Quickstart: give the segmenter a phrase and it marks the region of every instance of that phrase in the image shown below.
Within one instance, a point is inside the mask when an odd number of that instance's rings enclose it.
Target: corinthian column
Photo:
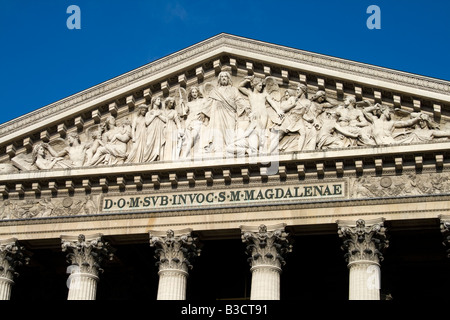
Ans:
[[[342,249],[346,252],[344,256],[348,263],[349,273],[349,300],[380,300],[380,282],[381,278],[380,269],[380,263],[383,259],[382,252],[387,247],[389,242],[386,238],[386,229],[383,224],[383,220],[378,220],[367,225],[364,220],[360,219],[356,223],[342,222],[338,222],[338,234],[343,240]]]
[[[159,260],[157,264],[159,267],[159,283],[158,287],[157,300],[186,300],[186,290],[188,270],[192,268],[191,261],[195,256],[199,256],[200,252],[195,243],[197,239],[191,236],[192,229],[185,229],[175,232],[169,229],[167,232],[155,231],[149,231],[150,247],[155,247],[155,258]]]
[[[279,224],[269,228],[264,225],[260,225],[259,227],[241,226],[241,237],[243,242],[247,244],[246,251],[250,256],[249,260],[251,267],[252,279],[250,300],[280,300],[280,280],[281,268],[285,263],[283,256],[286,252],[291,252],[292,247],[287,239],[288,234],[284,232],[285,224]]]
[[[29,259],[24,253],[24,247],[19,245],[16,238],[9,238],[11,239],[0,240],[0,300],[10,300],[12,286],[14,283],[14,277],[17,277],[19,275],[16,271],[16,267],[28,263]]]
[[[97,283],[99,279],[99,274],[104,270],[100,267],[106,259],[112,259],[114,249],[110,247],[108,243],[103,241],[102,234],[95,234],[86,236],[82,234],[78,236],[61,236],[62,248],[62,252],[68,252],[67,256],[67,261],[70,265],[67,270],[70,275],[67,282],[69,290],[67,300],[96,300]]]

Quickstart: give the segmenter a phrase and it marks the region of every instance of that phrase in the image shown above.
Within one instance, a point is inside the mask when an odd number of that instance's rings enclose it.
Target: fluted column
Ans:
[[[386,238],[386,228],[384,227],[383,220],[372,221],[368,226],[364,220],[360,219],[355,222],[338,222],[338,234],[343,240],[342,249],[346,252],[344,256],[348,263],[349,273],[349,300],[380,300],[380,284],[381,278],[380,263],[383,259],[382,252],[387,247],[389,242]]]
[[[11,239],[0,240],[0,300],[10,300],[11,293],[14,282],[14,278],[19,275],[16,270],[17,267],[28,263],[29,259],[26,255],[23,247],[19,245],[16,238],[9,238]]]
[[[150,247],[155,247],[155,257],[158,261],[157,264],[159,268],[159,283],[158,287],[157,300],[186,300],[186,291],[188,272],[192,267],[191,260],[196,256],[200,255],[200,251],[197,247],[196,242],[197,239],[191,236],[192,229],[177,230],[179,231],[168,230],[167,232],[157,231],[149,231]]]
[[[248,260],[251,266],[250,270],[252,275],[250,300],[280,300],[280,280],[281,268],[285,263],[283,255],[291,251],[292,247],[289,243],[288,238],[288,234],[284,232],[285,224],[280,224],[269,227],[262,225],[258,227],[250,226],[241,226],[241,237],[243,242],[247,244],[246,251],[250,256]]]
[[[93,234],[95,235],[61,236],[62,248],[62,252],[68,252],[67,256],[67,261],[70,265],[67,270],[70,275],[67,282],[69,290],[67,300],[96,300],[97,283],[99,280],[99,275],[103,270],[101,266],[105,260],[112,259],[114,249],[108,243],[103,241],[102,234]]]

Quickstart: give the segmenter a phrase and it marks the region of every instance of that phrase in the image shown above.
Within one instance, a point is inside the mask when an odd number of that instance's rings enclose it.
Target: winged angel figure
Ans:
[[[249,127],[244,131],[243,135],[238,135],[234,143],[238,147],[242,146],[243,139],[248,138],[248,146],[252,153],[257,151],[266,153],[274,150],[273,145],[278,143],[278,138],[274,136],[272,129],[275,125],[279,125],[284,117],[284,113],[280,107],[281,95],[279,86],[275,78],[271,77],[267,77],[263,79],[252,76],[248,76],[243,79],[239,85],[239,91],[248,98],[249,107],[246,111],[250,120]]]
[[[284,114],[279,107],[280,91],[275,78],[269,77],[260,83],[253,77],[246,77],[237,88],[233,86],[231,76],[226,70],[218,75],[217,85],[208,82],[200,86],[191,87],[188,92],[181,88],[179,92],[180,102],[178,111],[181,116],[185,115],[185,139],[182,146],[181,157],[183,158],[202,153],[216,153],[229,152],[230,148],[234,150],[244,142],[252,144],[252,149],[257,150],[267,142],[268,132],[275,122],[279,124]],[[236,119],[245,119],[246,124],[243,131],[244,137],[239,131],[236,135]],[[253,139],[248,138],[251,132]],[[249,128],[248,134],[244,130]],[[255,138],[255,134],[260,138]]]
[[[181,87],[178,91],[179,103],[179,107],[178,112],[184,121],[184,135],[182,141],[178,146],[180,157],[185,159],[190,157],[192,155],[201,154],[201,137],[203,136],[209,121],[209,119],[204,112],[204,103],[205,105],[204,92],[209,95],[210,86],[210,82],[202,86],[196,86],[190,87],[188,91]]]

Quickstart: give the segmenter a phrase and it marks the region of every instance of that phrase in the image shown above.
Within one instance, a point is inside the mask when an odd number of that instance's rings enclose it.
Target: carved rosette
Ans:
[[[290,245],[288,237],[290,235],[284,231],[285,224],[282,225],[277,225],[269,231],[266,225],[260,225],[257,231],[247,227],[241,227],[242,232],[241,237],[242,241],[247,244],[246,248],[246,252],[249,256],[248,261],[252,268],[260,266],[271,266],[278,269],[285,265],[284,255],[292,251],[292,245]]]
[[[4,278],[8,279],[12,281],[14,278],[19,276],[19,274],[16,268],[28,263],[30,259],[27,254],[24,247],[18,243],[16,238],[10,238],[12,239],[0,240],[0,278]]]
[[[344,256],[349,265],[355,262],[364,261],[369,261],[378,264],[383,260],[382,251],[390,245],[386,235],[386,229],[383,224],[383,221],[366,226],[366,222],[361,219],[356,221],[356,226],[344,225],[339,225],[338,230],[339,237],[343,239],[343,245],[340,247],[346,252]]]
[[[191,229],[187,229],[179,231],[177,236],[173,230],[168,230],[165,234],[157,231],[149,233],[150,239],[150,246],[155,248],[155,257],[158,261],[156,264],[161,272],[169,270],[179,270],[187,273],[189,269],[192,269],[192,262],[195,257],[200,255],[201,250],[197,248],[197,238],[191,236]]]
[[[81,234],[77,237],[71,236],[61,236],[62,246],[62,252],[68,252],[66,257],[68,263],[77,268],[76,272],[89,274],[97,276],[104,270],[101,267],[105,260],[112,260],[115,250],[108,244],[110,243],[104,241],[102,235],[98,234],[87,236]]]

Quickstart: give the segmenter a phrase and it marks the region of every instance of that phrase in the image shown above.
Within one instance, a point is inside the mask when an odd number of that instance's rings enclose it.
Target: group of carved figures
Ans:
[[[450,193],[450,182],[448,173],[432,173],[416,174],[410,172],[402,175],[385,176],[383,177],[363,176],[356,178],[350,180],[350,190],[349,194],[351,198],[385,198],[403,196],[422,196],[442,194],[446,194]]]
[[[49,197],[43,197],[39,199],[15,200],[6,199],[0,203],[0,220],[13,219],[23,219],[40,218],[60,216],[72,216],[96,214],[98,213],[97,198],[91,195],[87,195],[80,197],[67,197],[62,199]]]
[[[169,161],[219,155],[223,157],[270,154],[277,152],[297,152],[320,149],[345,148],[355,146],[369,146],[421,142],[450,137],[450,132],[443,130],[425,113],[399,111],[378,103],[374,104],[366,100],[358,101],[352,96],[348,96],[341,102],[331,99],[321,89],[308,98],[307,86],[301,84],[295,89],[281,89],[274,77],[259,78],[252,76],[243,78],[238,86],[233,86],[231,74],[223,70],[218,76],[217,85],[208,82],[201,87],[193,86],[187,91],[180,87],[177,97],[153,96],[150,105],[138,104],[133,121],[125,117],[118,126],[113,116],[108,117],[105,122],[87,129],[87,141],[81,142],[78,133],[70,133],[64,143],[58,146],[42,143],[35,146],[32,153],[31,166],[41,169],[151,162],[156,161]]]

